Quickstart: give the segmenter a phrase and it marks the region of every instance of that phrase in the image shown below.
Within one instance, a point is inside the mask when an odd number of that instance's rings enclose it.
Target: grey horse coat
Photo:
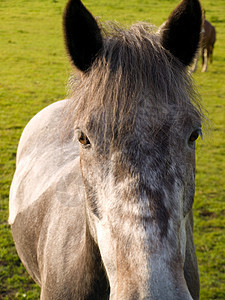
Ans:
[[[202,23],[202,10],[198,0],[183,0],[170,15],[162,28],[157,33],[147,24],[139,23],[125,29],[111,26],[108,31],[102,29],[80,0],[69,0],[64,17],[65,42],[72,63],[79,71],[73,82],[71,99],[54,103],[37,114],[29,123],[22,134],[17,153],[17,166],[10,192],[10,212],[9,221],[18,253],[23,263],[33,278],[41,287],[41,299],[112,300],[199,300],[199,283],[198,268],[193,239],[193,225],[192,209],[195,187],[195,142],[201,134],[201,123],[204,117],[187,68],[192,62],[198,48]]]

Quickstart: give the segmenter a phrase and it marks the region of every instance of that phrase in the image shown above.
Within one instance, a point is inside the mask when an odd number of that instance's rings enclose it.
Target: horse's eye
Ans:
[[[81,144],[85,146],[86,146],[90,145],[90,142],[86,135],[82,132],[80,132],[78,136],[78,139]]]
[[[189,138],[189,142],[192,143],[193,143],[198,139],[199,135],[202,135],[201,130],[202,129],[197,129],[193,131]]]

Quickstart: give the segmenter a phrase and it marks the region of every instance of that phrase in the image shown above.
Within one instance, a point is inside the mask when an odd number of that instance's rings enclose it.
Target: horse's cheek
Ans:
[[[97,179],[99,178],[98,173],[100,176],[99,167],[97,161],[97,160],[94,154],[90,153],[92,151],[90,151],[86,149],[82,149],[80,152],[80,163],[82,176],[85,184],[88,184],[88,186],[92,186],[93,187],[98,185],[98,181]]]

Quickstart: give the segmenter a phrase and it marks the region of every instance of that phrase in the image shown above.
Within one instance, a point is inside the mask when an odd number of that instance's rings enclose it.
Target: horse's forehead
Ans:
[[[121,114],[119,108],[114,117],[112,117],[114,110],[113,103],[110,103],[110,107],[101,109],[97,106],[88,116],[85,123],[85,126],[90,133],[94,135],[96,133],[101,135],[110,136],[110,135],[117,136],[122,139],[133,136],[142,138],[142,134],[147,134],[153,137],[155,132],[163,132],[167,131],[167,135],[177,130],[182,130],[182,128],[192,121],[190,116],[187,112],[186,114],[180,109],[175,110],[172,106],[155,108],[147,105],[147,106],[132,107],[132,105],[127,109],[130,111],[123,111],[123,114]]]
[[[117,138],[121,147],[126,147],[135,152],[139,151],[145,155],[149,155],[148,152],[154,149],[157,149],[157,151],[165,153],[167,151],[172,148],[176,149],[181,143],[183,143],[188,133],[194,125],[195,122],[188,116],[183,115],[178,116],[169,114],[160,114],[149,114],[137,116],[136,117],[134,124],[131,124],[130,128],[119,130],[122,125],[118,125],[117,132],[119,132]]]

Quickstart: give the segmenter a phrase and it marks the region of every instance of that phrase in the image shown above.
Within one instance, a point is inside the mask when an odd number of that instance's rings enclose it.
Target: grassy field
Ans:
[[[62,13],[66,0],[0,0],[0,59],[1,63],[0,74],[0,103],[1,107],[0,126],[0,148],[1,152],[0,169],[1,184],[0,195],[0,299],[38,299],[40,291],[26,272],[17,256],[10,232],[10,228],[7,223],[8,213],[8,197],[9,189],[15,167],[16,152],[18,141],[24,127],[31,117],[41,109],[54,101],[65,98],[66,94],[65,86],[71,70],[64,48],[62,30]],[[201,73],[199,68],[194,75],[203,99],[203,103],[208,113],[210,129],[206,131],[204,141],[198,143],[197,152],[196,193],[194,208],[195,226],[195,232],[194,236],[199,264],[201,281],[201,299],[225,299],[225,152],[225,9],[224,0],[202,0],[203,6],[206,10],[206,18],[216,27],[217,33],[213,65],[209,66],[207,73]],[[177,4],[178,0],[107,0],[85,0],[85,3],[92,12],[103,20],[115,20],[127,25],[136,21],[150,21],[158,26],[165,21],[169,13]]]

